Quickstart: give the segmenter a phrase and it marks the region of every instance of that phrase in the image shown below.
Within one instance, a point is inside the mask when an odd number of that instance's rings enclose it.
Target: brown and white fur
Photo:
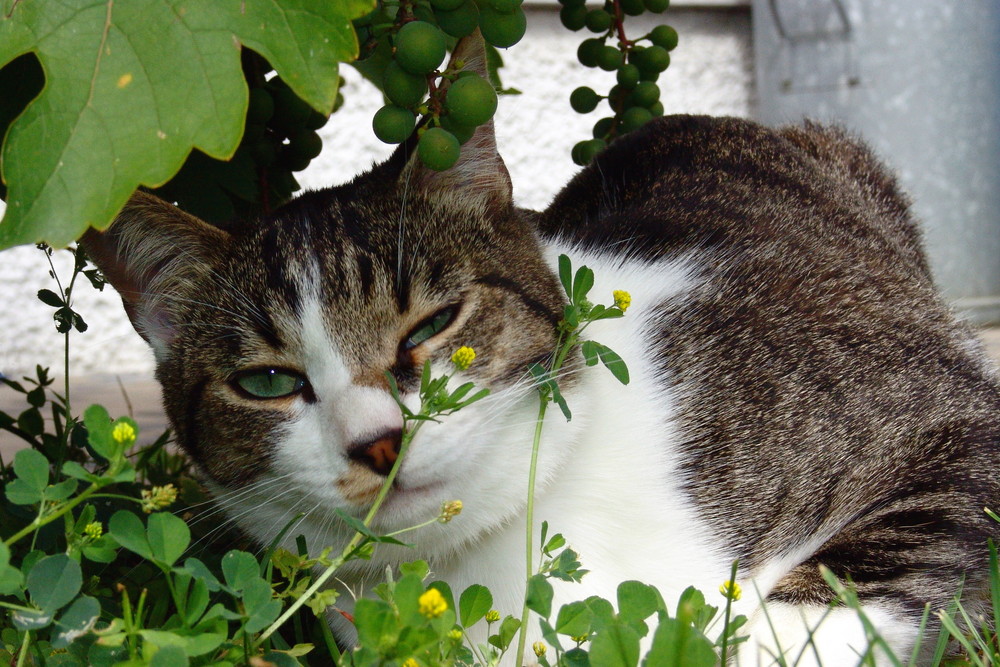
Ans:
[[[633,305],[624,319],[596,323],[587,333],[625,358],[633,380],[623,388],[608,373],[573,360],[561,381],[574,418],[550,417],[542,435],[535,516],[566,536],[590,571],[581,584],[557,584],[555,605],[594,594],[612,598],[618,582],[635,578],[655,585],[670,604],[689,584],[714,592],[738,557],[751,639],[739,652],[741,665],[767,664],[776,640],[760,609],[763,596],[780,646],[805,664],[853,665],[868,646],[856,615],[836,606],[817,566],[854,582],[866,613],[900,657],[912,652],[923,606],[944,607],[964,580],[965,604],[975,611],[986,601],[986,539],[998,532],[982,510],[1000,501],[998,384],[972,333],[955,320],[935,290],[908,205],[893,179],[864,146],[839,131],[813,125],[773,130],[739,119],[678,116],[658,120],[612,144],[540,214],[517,209],[489,124],[479,130],[452,171],[430,172],[407,158],[405,145],[392,159],[343,186],[307,193],[277,211],[227,232],[209,226],[146,194],[137,193],[108,231],[85,236],[84,245],[120,292],[133,323],[154,349],[166,407],[181,446],[193,458],[231,519],[266,544],[299,512],[307,513],[288,537],[304,534],[311,551],[344,544],[350,534],[332,510],[363,516],[385,472],[357,453],[403,424],[383,375],[391,372],[411,405],[425,358],[442,374],[455,347],[474,346],[477,363],[457,377],[491,389],[490,397],[418,432],[374,529],[393,531],[434,517],[444,500],[462,499],[465,511],[449,525],[433,524],[408,536],[415,549],[385,547],[340,574],[345,586],[361,594],[381,578],[385,566],[421,557],[457,591],[474,582],[489,585],[501,613],[517,613],[524,591],[523,541],[528,461],[537,396],[525,368],[551,355],[564,299],[553,268],[560,252],[596,271],[595,299],[609,302],[613,288],[630,291]],[[283,399],[253,399],[237,388],[233,378],[253,368],[289,369],[306,380],[305,389]],[[449,305],[458,313],[441,333],[409,350],[402,343],[419,324]],[[807,628],[826,616],[809,648]],[[349,643],[350,627],[334,629]]]

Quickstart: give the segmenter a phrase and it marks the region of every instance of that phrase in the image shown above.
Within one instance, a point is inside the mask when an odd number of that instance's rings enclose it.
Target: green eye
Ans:
[[[449,306],[440,310],[436,313],[422,322],[416,327],[413,330],[404,341],[402,345],[404,350],[409,350],[417,346],[440,333],[450,324],[457,312],[457,306]]]
[[[252,371],[242,374],[235,379],[236,385],[253,398],[268,399],[280,398],[296,394],[305,387],[307,381],[300,375],[290,371],[270,368]]]

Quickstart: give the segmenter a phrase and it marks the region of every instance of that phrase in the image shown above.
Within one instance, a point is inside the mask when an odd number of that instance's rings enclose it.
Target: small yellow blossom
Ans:
[[[150,513],[156,510],[163,509],[171,505],[177,499],[178,491],[173,484],[168,484],[164,486],[155,486],[150,489],[145,489],[141,491],[142,501],[142,508],[145,513]]]
[[[461,630],[456,627],[448,632],[448,637],[452,640],[457,641],[462,639],[463,634]]]
[[[492,623],[500,620],[500,613],[495,609],[487,612],[485,616],[485,620],[489,623]]]
[[[545,655],[547,648],[546,643],[539,641],[533,643],[532,648],[534,653],[537,657],[541,657]]]
[[[570,639],[579,645],[580,645],[589,640],[589,634],[582,634],[584,635],[574,636]]]
[[[736,582],[726,581],[720,586],[719,590],[722,595],[728,599],[735,601],[740,600],[742,593],[740,585]]]
[[[463,508],[463,504],[461,500],[453,500],[451,501],[446,501],[442,503],[441,512],[439,516],[439,521],[442,523],[446,523],[459,514],[460,514]]]
[[[129,446],[135,442],[136,438],[136,430],[130,423],[123,421],[115,425],[112,431],[112,437],[116,443],[127,446]]]
[[[86,525],[83,530],[84,536],[92,540],[97,540],[103,535],[103,528],[101,522],[91,522]]]
[[[476,354],[473,348],[466,346],[462,346],[455,351],[451,358],[452,363],[456,366],[457,370],[462,371],[467,370],[475,359]]]
[[[402,667],[420,667],[416,660],[412,658],[408,658],[402,663]]]
[[[621,290],[613,290],[614,305],[617,307],[624,313],[631,304],[631,297],[629,292]]]
[[[448,608],[447,602],[436,588],[430,588],[418,598],[419,613],[427,618],[435,618],[441,616]]]

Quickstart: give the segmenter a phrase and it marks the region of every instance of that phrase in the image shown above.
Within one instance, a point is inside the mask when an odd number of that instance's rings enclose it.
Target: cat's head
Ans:
[[[332,525],[335,507],[360,516],[371,503],[393,459],[403,421],[385,374],[393,375],[408,406],[416,408],[421,366],[430,359],[435,377],[454,370],[449,358],[460,345],[475,348],[476,361],[451,382],[470,380],[493,395],[437,423],[428,422],[416,436],[382,516],[384,526],[398,528],[435,516],[442,501],[461,498],[472,517],[469,530],[499,521],[522,499],[533,415],[538,403],[525,371],[531,361],[544,361],[554,349],[563,300],[558,282],[546,264],[531,221],[512,204],[510,179],[497,153],[491,123],[463,146],[460,161],[451,171],[433,172],[401,154],[344,186],[307,193],[270,215],[226,233],[150,195],[137,192],[107,232],[87,235],[83,245],[119,292],[134,326],[154,349],[166,409],[181,443],[234,512],[252,512],[243,523],[263,538],[277,533],[297,512],[312,512],[313,532]]]

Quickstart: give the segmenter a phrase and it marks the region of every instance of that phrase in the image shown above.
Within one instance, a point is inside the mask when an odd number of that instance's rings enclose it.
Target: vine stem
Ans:
[[[43,518],[39,517],[30,524],[10,537],[3,541],[6,546],[10,546],[31,532],[35,531],[62,516],[85,500],[91,497],[102,486],[92,482],[92,485],[78,496],[72,500],[67,502],[54,512]]]

